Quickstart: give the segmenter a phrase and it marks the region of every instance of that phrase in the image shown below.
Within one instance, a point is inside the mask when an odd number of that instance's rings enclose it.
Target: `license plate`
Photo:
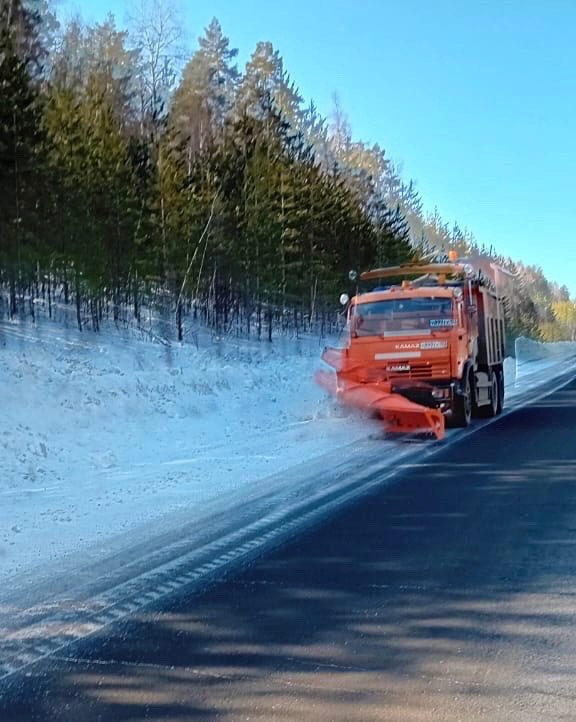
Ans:
[[[444,349],[448,347],[448,341],[424,341],[420,344],[420,348],[423,350],[440,349]]]

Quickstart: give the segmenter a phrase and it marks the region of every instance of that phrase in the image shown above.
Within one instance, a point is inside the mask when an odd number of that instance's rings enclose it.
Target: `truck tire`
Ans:
[[[489,404],[482,406],[478,408],[478,416],[482,418],[492,418],[498,414],[498,410],[500,395],[500,385],[497,373],[492,369],[489,376],[490,384],[490,399]]]
[[[470,372],[467,373],[463,382],[462,394],[454,397],[452,413],[452,426],[459,427],[466,427],[470,425],[472,417],[473,397],[474,391]]]
[[[496,411],[496,415],[500,415],[502,412],[504,404],[504,397],[505,393],[504,382],[504,374],[502,369],[498,369],[496,372],[498,381],[498,402]]]

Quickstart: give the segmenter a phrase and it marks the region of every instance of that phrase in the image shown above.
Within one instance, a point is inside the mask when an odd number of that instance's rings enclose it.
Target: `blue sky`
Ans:
[[[414,178],[427,210],[436,206],[444,219],[470,229],[481,242],[512,258],[542,267],[548,279],[566,285],[576,297],[576,40],[576,0],[468,0],[293,0],[283,3],[272,0],[182,1],[182,16],[190,51],[195,49],[198,38],[215,15],[238,53],[240,70],[259,40],[270,40],[283,57],[287,70],[307,100],[313,99],[323,114],[330,114],[333,92],[337,92],[357,139],[381,144],[393,160],[402,163],[404,179]],[[60,3],[61,13],[76,9],[87,20],[99,20],[109,11],[121,22],[136,5],[127,0],[68,0]]]

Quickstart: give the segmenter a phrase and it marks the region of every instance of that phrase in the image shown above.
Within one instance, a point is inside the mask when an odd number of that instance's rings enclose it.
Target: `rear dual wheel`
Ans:
[[[503,381],[503,375],[501,370],[490,370],[490,400],[488,406],[483,406],[478,409],[480,416],[486,418],[492,418],[498,415],[502,412],[503,404],[503,396],[504,392]]]
[[[481,408],[482,413],[481,415],[486,418],[491,418],[496,416],[498,407],[499,391],[498,381],[497,376],[494,370],[490,370],[490,397],[489,404]]]
[[[485,418],[490,418],[501,414],[503,408],[504,396],[504,379],[502,370],[499,369],[490,371],[490,401],[488,405],[479,407],[476,404],[472,372],[468,373],[463,383],[462,393],[454,397],[451,421],[451,425],[457,427],[466,427],[470,425],[473,413]]]
[[[498,380],[498,401],[496,413],[498,416],[502,413],[504,402],[505,389],[504,388],[504,375],[503,370],[500,369],[496,372]]]

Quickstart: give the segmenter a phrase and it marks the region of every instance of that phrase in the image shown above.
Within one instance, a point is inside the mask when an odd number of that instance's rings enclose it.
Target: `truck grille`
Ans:
[[[414,363],[406,364],[407,368],[402,370],[399,365],[392,365],[386,369],[387,375],[391,378],[431,379],[435,379],[448,378],[449,374],[449,370],[447,364],[442,364],[427,362],[422,363]]]

